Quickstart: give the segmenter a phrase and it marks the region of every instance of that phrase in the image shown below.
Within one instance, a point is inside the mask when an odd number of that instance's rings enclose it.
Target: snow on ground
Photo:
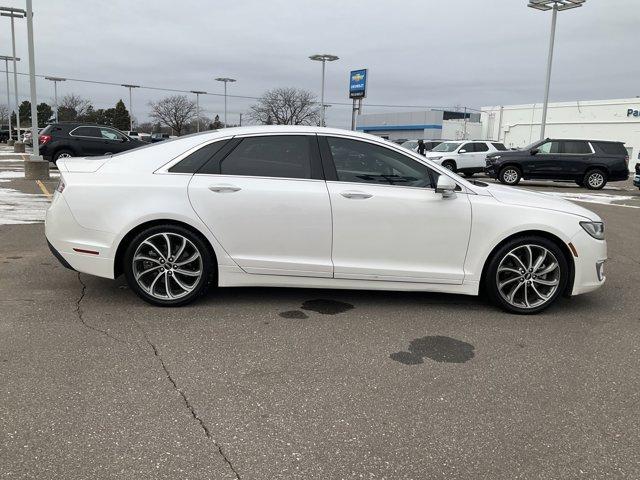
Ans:
[[[36,223],[44,221],[45,216],[45,212],[49,205],[49,200],[44,194],[29,194],[10,188],[0,188],[0,225],[17,224],[25,224]]]
[[[14,179],[24,179],[24,170],[5,170],[0,172],[0,182],[8,182]],[[50,172],[50,178],[59,178],[59,173],[57,172]]]
[[[640,206],[619,204],[613,202],[626,202],[635,200],[637,197],[625,195],[615,195],[602,193],[554,192],[540,192],[547,195],[558,196],[568,200],[580,202],[612,205],[631,208],[640,208]]]

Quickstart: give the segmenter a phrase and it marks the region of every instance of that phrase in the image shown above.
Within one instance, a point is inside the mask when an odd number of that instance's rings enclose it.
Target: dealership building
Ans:
[[[545,136],[551,138],[564,138],[620,141],[624,143],[629,153],[631,171],[639,160],[640,152],[640,97],[623,99],[549,103],[545,131]],[[500,141],[510,148],[520,148],[539,140],[542,114],[542,103],[537,104],[492,106],[482,107],[482,138]]]
[[[444,139],[453,140],[467,138],[480,138],[482,127],[480,121],[481,113],[468,113],[456,111],[429,109],[420,111],[408,112],[363,114],[358,117],[356,130],[379,136],[389,140],[412,139]]]

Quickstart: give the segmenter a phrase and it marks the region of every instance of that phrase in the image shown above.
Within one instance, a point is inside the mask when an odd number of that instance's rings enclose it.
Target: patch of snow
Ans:
[[[5,170],[0,172],[0,182],[8,182],[14,179],[24,179],[24,171],[20,170]],[[50,178],[59,178],[59,172],[50,172]]]
[[[602,204],[633,208],[640,208],[640,206],[613,203],[616,202],[634,201],[637,197],[625,195],[619,195],[591,193],[555,192],[540,192],[546,195],[554,196],[558,196],[568,200],[580,202]]]
[[[0,188],[0,225],[19,224],[27,224],[43,222],[45,217],[45,212],[49,205],[49,200],[45,195],[39,194],[29,194],[8,188]]]

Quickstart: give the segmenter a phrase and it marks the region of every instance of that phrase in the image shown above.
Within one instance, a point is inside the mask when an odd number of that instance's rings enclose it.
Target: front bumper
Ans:
[[[606,279],[604,272],[604,265],[607,258],[607,246],[606,241],[595,239],[581,229],[581,231],[574,235],[571,241],[578,255],[573,258],[575,267],[573,288],[570,295],[577,295],[589,292],[595,290],[603,285]]]
[[[491,178],[497,178],[497,169],[495,165],[490,165],[490,164],[484,167],[484,173]]]
[[[640,173],[636,173],[634,178],[633,185],[639,187],[640,189]]]

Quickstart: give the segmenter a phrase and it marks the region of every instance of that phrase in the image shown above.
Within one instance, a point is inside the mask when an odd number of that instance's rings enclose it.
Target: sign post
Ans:
[[[362,99],[366,97],[366,88],[368,76],[368,69],[360,69],[350,71],[349,96],[353,100],[352,109],[352,114],[351,129],[353,132],[356,128],[356,113],[360,114],[362,109]],[[356,106],[356,101],[358,102],[358,106]]]

